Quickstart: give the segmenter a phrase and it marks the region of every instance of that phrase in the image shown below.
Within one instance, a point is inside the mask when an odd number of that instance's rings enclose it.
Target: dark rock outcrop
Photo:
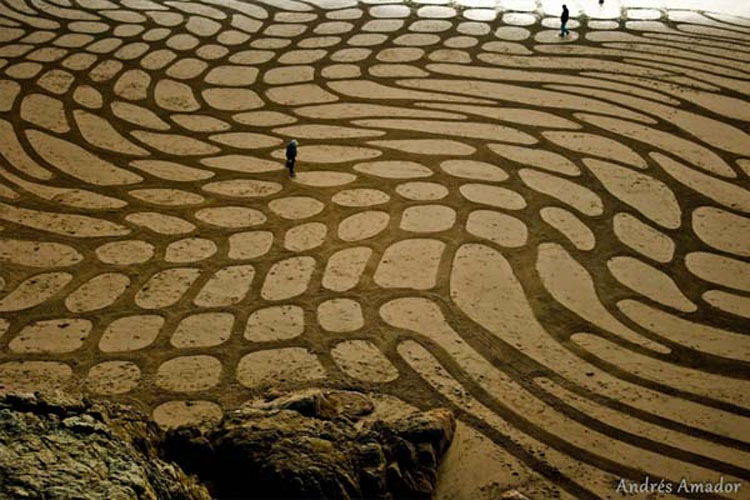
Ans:
[[[456,424],[451,411],[439,409],[384,421],[365,417],[375,410],[372,400],[359,392],[308,390],[246,405],[226,415],[218,424],[187,426],[164,433],[143,414],[127,406],[55,394],[11,395],[0,396],[0,498],[197,500],[240,498],[429,498],[433,492],[439,461],[452,439]]]
[[[198,484],[195,479],[185,474],[180,467],[160,459],[157,454],[162,432],[145,415],[129,407],[110,403],[97,403],[60,394],[11,395],[0,397],[0,498],[19,499],[90,499],[207,500],[211,498],[206,488]]]
[[[229,414],[217,425],[209,428],[183,427],[169,433],[165,443],[166,454],[208,482],[218,498],[429,498],[433,492],[439,460],[452,440],[455,422],[451,411],[439,409],[388,421],[360,422],[360,417],[373,411],[373,403],[363,394],[343,391],[315,391],[279,398],[264,404],[248,404]]]

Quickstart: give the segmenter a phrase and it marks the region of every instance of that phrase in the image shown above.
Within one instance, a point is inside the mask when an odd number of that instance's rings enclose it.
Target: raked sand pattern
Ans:
[[[321,0],[0,0],[0,390],[77,387],[98,395],[145,404],[162,426],[219,415],[271,387],[337,386],[373,390],[423,408],[446,405],[456,410],[476,451],[443,487],[443,498],[462,498],[463,487],[481,485],[489,499],[512,487],[532,498],[612,498],[618,478],[746,482],[736,499],[750,496],[750,19],[721,14],[628,7],[611,0],[595,14],[572,19],[570,38],[558,39],[557,4],[528,0],[390,1]],[[284,144],[293,137],[301,142],[296,180],[283,169]]]

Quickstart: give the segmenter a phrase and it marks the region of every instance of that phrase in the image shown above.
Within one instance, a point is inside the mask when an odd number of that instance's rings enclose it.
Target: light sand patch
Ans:
[[[383,254],[373,277],[375,283],[384,288],[404,288],[420,290],[426,290],[432,288],[436,285],[438,267],[446,245],[441,241],[429,239],[407,239],[395,243],[389,246]]]
[[[254,266],[249,265],[237,265],[223,268],[214,273],[199,292],[193,302],[196,306],[203,307],[224,307],[237,304],[244,300],[250,289],[251,284],[255,274]]]
[[[267,274],[261,290],[261,295],[263,299],[276,301],[288,299],[303,294],[307,289],[311,276],[315,269],[316,262],[314,258],[307,256],[294,257],[277,262],[270,268]]]
[[[750,257],[750,219],[714,207],[702,206],[692,211],[692,226],[695,233],[702,241],[713,248],[744,257]]]
[[[142,100],[147,97],[149,88],[151,83],[151,78],[149,74],[141,70],[127,70],[122,74],[115,83],[114,90],[118,96],[128,100]]]
[[[71,274],[60,272],[54,272],[35,275],[23,281],[14,289],[5,295],[0,301],[0,312],[18,311],[35,307],[45,302],[62,290],[73,279]]]
[[[273,129],[274,133],[300,139],[324,139],[329,140],[368,137],[376,137],[385,135],[385,132],[378,130],[367,129],[352,127],[317,124],[306,124],[304,125],[295,125]]]
[[[284,247],[288,250],[296,252],[304,252],[318,247],[324,243],[327,232],[327,226],[322,223],[314,222],[293,227],[286,232],[284,238]]]
[[[556,153],[544,150],[496,144],[488,144],[489,148],[495,153],[503,157],[515,162],[524,164],[566,175],[575,176],[580,175],[581,171],[574,163],[565,157]]]
[[[349,207],[363,207],[377,205],[385,203],[390,200],[390,196],[382,191],[375,189],[360,188],[354,189],[339,191],[330,199],[336,204]]]
[[[287,39],[279,38],[258,38],[250,43],[250,46],[256,49],[267,50],[265,49],[276,50],[281,49],[286,47],[291,44],[291,40]]]
[[[59,133],[69,132],[70,128],[63,108],[62,102],[54,98],[41,94],[31,94],[24,97],[20,107],[20,116],[25,120],[44,129]]]
[[[380,156],[382,153],[375,149],[360,147],[325,145],[303,145],[298,148],[298,163],[345,163],[370,159]],[[277,150],[272,153],[273,158],[285,159],[285,150]]]
[[[270,111],[250,111],[252,112],[239,113],[232,116],[232,119],[238,123],[254,126],[263,127],[268,127],[291,124],[296,122],[297,118],[280,112]]]
[[[627,213],[618,213],[613,218],[613,225],[614,233],[620,241],[629,247],[645,256],[658,262],[664,263],[672,261],[675,250],[675,244],[670,237],[664,234],[658,230]]]
[[[197,111],[200,107],[190,87],[183,83],[168,79],[160,79],[156,84],[154,91],[154,98],[158,106],[169,111],[184,112]]]
[[[72,369],[65,363],[46,361],[14,361],[0,364],[0,385],[3,391],[14,392],[33,392],[43,387],[48,390],[62,390],[72,376]]]
[[[452,49],[466,49],[478,45],[479,41],[477,38],[468,36],[456,36],[445,40],[444,45]]]
[[[355,247],[338,251],[329,258],[323,277],[322,284],[327,289],[339,292],[347,291],[355,287],[359,282],[361,276],[372,254],[372,249],[365,247]]]
[[[612,163],[590,159],[584,159],[583,161],[587,168],[592,172],[608,191],[623,202],[633,207],[646,217],[664,227],[671,229],[679,228],[681,221],[681,209],[674,193],[667,185],[649,176]]]
[[[236,180],[219,181],[205,184],[202,189],[208,192],[228,197],[245,198],[265,197],[277,193],[283,189],[283,185],[273,182],[244,179],[234,179]]]
[[[193,34],[200,37],[205,37],[213,35],[221,29],[221,24],[213,20],[197,16],[190,16],[185,26],[185,28]]]
[[[374,6],[369,9],[369,16],[376,18],[404,18],[410,16],[410,10],[408,6],[402,5],[384,5],[380,6]]]
[[[399,375],[398,371],[375,345],[368,341],[360,340],[353,340],[339,343],[331,350],[331,354],[336,364],[348,375],[354,378],[370,382],[385,383],[396,379]]]
[[[211,313],[193,314],[182,319],[175,330],[170,341],[171,344],[179,349],[189,349],[197,347],[211,347],[220,345],[229,340],[234,322],[234,317],[231,313],[217,312],[209,312]]]
[[[0,244],[0,262],[5,262],[16,265],[45,268],[56,267],[66,267],[74,265],[82,261],[84,257],[74,248],[65,244],[48,242],[11,239],[1,239]]]
[[[183,114],[174,114],[170,116],[172,120],[184,128],[191,131],[198,132],[217,132],[227,130],[232,127],[229,123],[207,115]]]
[[[142,40],[149,42],[154,42],[162,40],[166,38],[171,34],[171,30],[167,28],[152,28],[145,32],[142,36]]]
[[[244,338],[249,341],[258,342],[285,340],[291,339],[300,336],[304,331],[304,312],[299,306],[289,305],[281,305],[262,309],[254,311],[249,317],[244,332]]]
[[[685,264],[689,271],[694,275],[708,282],[743,291],[750,292],[750,264],[736,259],[706,252],[690,252],[685,257]]]
[[[214,357],[205,355],[196,355],[194,356],[182,356],[170,359],[159,366],[156,375],[156,384],[165,390],[180,392],[193,392],[206,390],[218,384],[222,370],[221,362]]]
[[[153,420],[163,429],[173,429],[184,425],[197,424],[207,424],[218,423],[222,417],[223,413],[220,406],[215,403],[207,401],[196,400],[190,400],[186,401],[169,401],[158,406],[154,410],[152,414]]]
[[[471,56],[462,50],[452,49],[440,49],[430,52],[428,58],[432,61],[446,63],[468,64],[472,61]],[[430,73],[426,73],[422,76],[426,76]]]
[[[373,162],[360,163],[354,166],[354,170],[366,174],[384,178],[397,179],[406,179],[430,177],[433,173],[429,168],[422,164],[416,162],[406,161],[377,161]]]
[[[143,58],[140,63],[143,68],[152,71],[161,69],[171,63],[177,56],[175,53],[167,49],[161,49],[150,53]]]
[[[253,67],[225,65],[213,68],[205,77],[204,81],[209,84],[220,86],[247,86],[251,85],[256,81],[258,73],[258,69]]]
[[[120,61],[116,61],[113,59],[108,59],[101,62],[94,67],[89,74],[89,78],[98,83],[102,83],[110,80],[122,70],[123,65]]]
[[[203,59],[208,60],[212,60],[221,59],[229,53],[229,49],[223,46],[219,45],[211,44],[207,44],[200,47],[196,49],[195,54]]]
[[[70,237],[82,238],[93,237],[120,236],[128,234],[130,230],[123,226],[101,219],[73,214],[51,213],[19,208],[0,202],[0,219],[40,230]]]
[[[354,27],[353,23],[342,21],[333,21],[329,22],[324,22],[317,25],[314,30],[315,33],[321,35],[334,35],[346,33],[350,32]]]
[[[61,353],[72,352],[81,348],[92,327],[92,322],[82,319],[54,319],[34,322],[22,329],[19,333],[8,345],[10,351],[21,353]]]
[[[252,133],[248,132],[231,132],[229,133],[216,134],[209,136],[210,140],[221,144],[240,149],[260,149],[267,148],[279,145],[283,140],[263,134]]]
[[[73,97],[76,102],[82,106],[92,109],[98,109],[102,107],[103,103],[103,99],[100,93],[92,87],[85,85],[77,87],[73,94]]]
[[[451,140],[433,139],[415,139],[411,140],[395,140],[373,141],[367,143],[374,146],[387,148],[413,154],[430,155],[464,156],[473,154],[477,150],[473,146],[460,142]]]
[[[130,195],[147,203],[165,206],[175,206],[196,205],[204,202],[205,198],[197,194],[186,191],[175,189],[160,189],[142,189],[129,191]]]
[[[139,226],[144,227],[156,233],[168,235],[179,235],[192,232],[195,228],[193,224],[180,218],[154,212],[136,212],[125,217],[126,221]]]
[[[440,19],[451,18],[455,18],[457,14],[456,10],[450,7],[438,6],[427,6],[417,9],[417,16],[421,18],[435,18]]]
[[[467,19],[474,21],[493,21],[497,16],[497,11],[493,9],[467,9],[463,11],[463,16]]]
[[[174,268],[155,273],[137,293],[134,298],[136,305],[144,309],[159,309],[171,306],[177,303],[192,285],[197,280],[201,273],[200,269],[190,268]]]
[[[203,260],[213,255],[217,252],[217,245],[211,240],[203,238],[186,238],[170,243],[166,248],[164,258],[166,262],[173,263],[188,263]]]
[[[118,273],[103,273],[98,275],[86,282],[69,295],[65,301],[65,304],[68,310],[75,313],[88,312],[105,308],[110,306],[131,286],[131,279],[126,275]]]
[[[262,64],[269,61],[275,57],[275,53],[273,51],[263,50],[245,50],[233,53],[229,58],[230,62],[235,64],[254,65]]]
[[[533,190],[557,199],[569,206],[588,216],[600,216],[603,212],[603,203],[600,197],[587,188],[563,178],[549,174],[530,169],[520,169],[519,175],[524,183]]]
[[[111,322],[104,332],[99,343],[99,350],[109,353],[114,352],[122,352],[133,351],[145,348],[153,343],[159,334],[164,323],[164,318],[156,315],[138,315],[136,316],[129,316],[117,319]]]
[[[318,214],[324,209],[325,205],[315,198],[300,196],[289,197],[274,199],[269,203],[269,207],[277,216],[290,220],[297,220],[311,217]]]
[[[65,94],[68,90],[74,81],[75,77],[69,72],[57,69],[52,69],[41,76],[37,83],[41,87],[50,92],[56,94]],[[4,107],[0,102],[0,110]],[[3,97],[4,100],[9,98]]]
[[[114,53],[114,57],[123,60],[131,60],[139,57],[149,50],[149,44],[141,42],[134,42],[125,45],[118,50]],[[143,29],[142,26],[138,28]]]
[[[15,81],[9,80],[0,80],[0,111],[10,111],[14,105],[15,101],[21,90],[21,85]]]
[[[116,101],[111,104],[112,111],[116,117],[139,126],[155,130],[165,131],[170,129],[170,125],[160,118],[153,112],[149,109],[121,101]]]
[[[52,178],[53,174],[48,170],[42,167],[27,154],[24,148],[19,141],[11,123],[0,119],[0,151],[0,155],[7,160],[9,165],[25,174],[37,179],[46,180]]]
[[[151,243],[140,240],[123,240],[104,244],[95,249],[95,253],[97,258],[102,262],[106,264],[121,265],[129,265],[138,264],[146,262],[152,258],[154,254],[154,247]]]
[[[498,38],[502,40],[511,41],[521,41],[529,38],[531,34],[529,30],[521,27],[511,26],[503,26],[496,29],[494,34]]]
[[[452,208],[441,205],[419,205],[406,208],[402,214],[400,224],[400,228],[405,231],[420,233],[428,233],[446,231],[454,226],[456,219],[456,213]]]
[[[234,260],[240,260],[253,259],[265,255],[269,250],[273,242],[274,237],[272,232],[266,231],[251,231],[232,234],[228,239],[229,246],[228,257]]]
[[[247,89],[223,88],[214,88],[201,91],[201,95],[208,105],[215,109],[225,111],[242,111],[260,108],[264,106],[264,102],[254,91]]]
[[[345,63],[359,62],[367,58],[373,52],[370,49],[358,48],[355,49],[342,49],[337,51],[330,56],[331,60],[336,62]]]
[[[468,179],[492,182],[500,182],[508,179],[508,174],[501,168],[489,163],[472,160],[446,160],[440,164],[441,169],[450,175]]]
[[[390,216],[387,212],[371,210],[357,213],[346,218],[339,224],[338,231],[338,237],[343,240],[349,242],[359,241],[373,237],[385,230],[390,220]]]
[[[607,267],[612,274],[620,283],[634,291],[656,302],[683,312],[693,312],[697,310],[697,306],[688,299],[679,289],[673,280],[668,275],[653,267],[635,258],[623,256],[610,258],[607,262]]]
[[[451,29],[453,25],[450,21],[444,20],[422,20],[413,22],[409,26],[409,31],[429,33],[437,33],[446,31]]]
[[[36,77],[43,68],[42,64],[29,62],[21,62],[9,66],[5,69],[5,73],[7,76],[17,80],[27,80]],[[91,78],[93,79],[101,73],[92,73]],[[117,71],[119,71],[118,67]]]
[[[428,182],[411,182],[400,184],[396,187],[396,192],[401,196],[405,198],[417,201],[429,201],[438,200],[446,197],[449,193],[448,189],[441,184]]]
[[[584,154],[597,156],[611,160],[623,162],[635,167],[643,169],[647,168],[647,164],[643,158],[628,147],[621,143],[605,137],[594,134],[579,132],[553,132],[543,132],[543,136],[558,146]]]
[[[584,224],[576,215],[569,211],[558,207],[545,207],[539,211],[543,221],[554,228],[564,236],[577,248],[584,251],[592,250],[596,244],[596,240],[594,234],[589,227]]]
[[[236,373],[238,381],[244,386],[253,388],[279,384],[296,383],[325,379],[326,373],[316,356],[306,349],[299,347],[258,351],[245,355],[239,362]]]
[[[93,366],[89,371],[85,383],[86,388],[95,394],[100,395],[113,395],[126,393],[136,388],[141,378],[141,372],[137,365],[129,361],[106,361]]]
[[[470,213],[466,224],[466,230],[471,234],[480,238],[483,238],[503,247],[512,248],[522,247],[526,244],[528,237],[528,228],[522,221],[512,216],[498,212],[487,210],[478,210]]]
[[[519,194],[514,191],[505,188],[480,184],[462,184],[459,189],[462,196],[471,202],[488,205],[509,210],[521,210],[527,206],[526,200]]]
[[[188,51],[193,49],[200,44],[200,40],[196,37],[189,34],[182,33],[171,36],[167,39],[166,44],[169,48],[178,51]]]
[[[321,71],[321,75],[326,79],[349,79],[361,76],[361,71],[359,66],[351,64],[335,64],[324,67]]]
[[[750,192],[739,186],[702,173],[695,170],[658,153],[650,153],[651,158],[655,160],[664,171],[681,183],[700,194],[729,208],[745,212],[750,212]]]
[[[270,85],[278,85],[293,84],[312,81],[315,75],[315,69],[311,66],[304,66],[294,65],[296,66],[291,66],[275,68],[270,69],[263,74],[263,81]]]
[[[278,162],[268,160],[245,155],[225,155],[216,157],[206,158],[202,159],[201,163],[209,167],[224,170],[248,173],[260,173],[280,170],[284,167]],[[251,185],[241,179],[234,181],[224,181],[206,186],[206,190],[210,191],[217,186],[224,186],[222,189],[235,184],[235,188],[244,185]]]
[[[327,171],[310,171],[306,172],[299,172],[296,176],[293,182],[308,186],[317,187],[329,187],[345,185],[355,181],[357,177],[356,175],[345,172]]]
[[[315,84],[300,84],[281,87],[272,88],[266,91],[266,95],[271,101],[284,106],[296,106],[332,102],[339,100],[338,97]]]
[[[335,36],[321,36],[317,37],[312,37],[301,40],[298,42],[297,46],[304,49],[324,48],[331,47],[340,43],[341,41],[341,37]]]
[[[198,210],[195,214],[196,219],[215,226],[226,228],[243,228],[262,224],[267,220],[265,215],[261,212],[254,209],[241,206],[225,206],[221,207],[214,207]]]
[[[171,155],[180,156],[190,156],[214,154],[218,153],[220,149],[203,141],[183,135],[173,134],[167,134],[143,131],[134,131],[130,133],[141,142],[155,149]]]
[[[352,332],[358,330],[364,326],[364,321],[361,308],[359,303],[351,299],[343,298],[339,298],[323,302],[318,305],[317,312],[318,322],[324,330],[340,333],[343,332]]]
[[[177,61],[167,69],[166,73],[169,77],[181,80],[189,80],[197,77],[207,69],[208,64],[198,59],[188,57],[190,58],[183,58]]]
[[[750,298],[729,293],[719,290],[709,290],[702,295],[703,300],[712,306],[716,308],[734,315],[745,318],[750,318]]]

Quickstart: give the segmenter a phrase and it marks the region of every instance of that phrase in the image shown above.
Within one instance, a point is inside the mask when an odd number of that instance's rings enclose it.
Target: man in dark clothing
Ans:
[[[569,19],[569,13],[568,9],[566,5],[563,5],[562,8],[563,9],[561,17],[561,31],[559,36],[562,37],[569,34],[569,32],[566,27],[566,25]]]
[[[290,177],[295,177],[294,169],[296,160],[297,152],[297,141],[293,139],[287,144],[286,150],[286,167],[289,171]]]

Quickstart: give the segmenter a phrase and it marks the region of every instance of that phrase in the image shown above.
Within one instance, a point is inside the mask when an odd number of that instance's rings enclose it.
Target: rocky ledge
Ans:
[[[367,417],[376,409],[373,401],[361,392],[310,390],[249,403],[225,415],[221,422],[198,424],[163,432],[143,414],[133,408],[109,402],[88,400],[59,394],[10,395],[0,396],[0,498],[152,499],[307,498],[430,498],[437,478],[438,463],[454,437],[455,421],[451,412],[443,409],[412,413],[394,419],[378,420]]]

